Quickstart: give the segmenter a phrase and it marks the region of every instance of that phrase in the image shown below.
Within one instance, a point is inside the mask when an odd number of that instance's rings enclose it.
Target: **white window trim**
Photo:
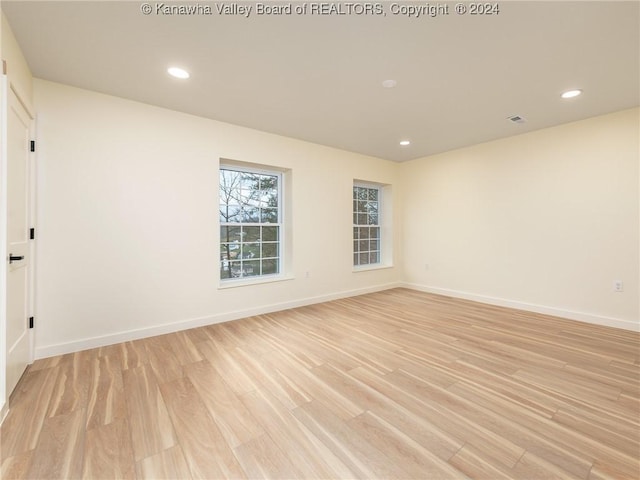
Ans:
[[[395,267],[391,264],[379,263],[375,264],[363,265],[353,266],[353,273],[363,272],[377,270],[387,269]]]
[[[227,280],[220,279],[220,283],[217,290],[222,290],[246,286],[264,284],[293,280],[296,278],[292,276],[281,274],[272,274],[270,275],[265,275],[253,277],[248,277],[237,279],[225,279]]]
[[[293,277],[285,274],[285,260],[286,236],[284,235],[285,203],[284,190],[285,172],[276,167],[272,168],[265,166],[257,166],[253,164],[245,164],[242,162],[225,162],[221,161],[218,170],[218,179],[221,170],[239,171],[263,175],[278,176],[278,222],[269,226],[279,226],[279,232],[278,273],[238,278],[221,278],[218,272],[218,289],[224,289],[275,282],[293,279]],[[260,226],[265,224],[228,223],[223,225],[238,226]],[[218,252],[220,245],[220,228],[223,224],[218,213]],[[218,183],[218,208],[220,204],[219,196],[220,186]]]

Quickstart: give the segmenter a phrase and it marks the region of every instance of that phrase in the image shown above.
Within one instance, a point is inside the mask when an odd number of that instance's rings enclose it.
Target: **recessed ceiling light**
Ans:
[[[411,142],[408,140],[403,140],[398,143],[402,146],[406,146],[410,145]]]
[[[183,79],[187,79],[191,76],[190,75],[186,70],[176,67],[171,67],[166,71],[172,76],[176,78]]]
[[[388,88],[393,88],[397,85],[397,81],[390,79],[382,82],[383,87]]]
[[[562,93],[561,97],[565,99],[573,98],[578,96],[582,94],[582,90],[576,89],[574,90],[570,90],[563,93]]]

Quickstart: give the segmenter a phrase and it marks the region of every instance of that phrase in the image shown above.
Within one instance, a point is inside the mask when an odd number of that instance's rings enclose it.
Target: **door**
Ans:
[[[30,361],[30,344],[28,318],[29,314],[29,265],[30,259],[29,236],[29,206],[31,117],[13,91],[9,87],[6,123],[7,133],[6,141],[7,169],[7,260],[7,310],[6,314],[7,326],[6,393],[10,395]]]

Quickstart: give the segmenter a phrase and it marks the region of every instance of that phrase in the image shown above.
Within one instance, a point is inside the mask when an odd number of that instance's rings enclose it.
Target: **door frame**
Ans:
[[[35,141],[35,115],[33,110],[17,89],[13,85],[6,73],[2,72],[0,76],[0,261],[0,305],[4,306],[0,310],[0,357],[0,425],[9,411],[9,397],[12,392],[7,392],[6,383],[6,364],[7,348],[6,339],[7,319],[6,315],[7,295],[7,224],[8,220],[7,201],[8,164],[7,159],[7,141],[9,96],[12,92],[25,110],[30,120],[30,138]],[[36,160],[35,153],[31,152],[29,156],[28,175],[28,199],[29,203],[28,210],[30,227],[36,228]],[[27,300],[28,316],[35,316],[35,267],[36,253],[35,240],[29,242],[29,251],[30,259],[28,267],[28,296]],[[29,363],[33,363],[35,348],[35,324],[33,329],[29,329],[28,335],[29,355]]]

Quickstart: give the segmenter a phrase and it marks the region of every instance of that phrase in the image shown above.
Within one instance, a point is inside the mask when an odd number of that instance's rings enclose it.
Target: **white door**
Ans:
[[[29,314],[29,263],[30,259],[29,238],[29,205],[31,118],[13,90],[9,88],[7,111],[7,231],[7,304],[7,326],[6,393],[10,395],[30,361],[30,345],[28,320]]]

